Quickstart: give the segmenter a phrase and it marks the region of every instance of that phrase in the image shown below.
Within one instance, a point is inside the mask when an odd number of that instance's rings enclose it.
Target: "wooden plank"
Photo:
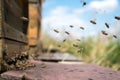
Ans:
[[[15,13],[12,12],[12,11],[14,8],[10,8],[9,6],[12,5],[13,6],[11,3],[8,4],[6,3],[8,1],[6,0],[6,2],[4,1],[5,2],[4,4],[6,4],[4,5],[4,19],[6,23],[8,23],[11,26],[17,29],[17,30],[19,30],[19,31],[23,31],[23,28],[21,26],[23,26],[23,21],[20,18],[22,17],[22,12],[20,13],[19,10],[16,9],[14,10]],[[19,16],[16,16],[17,13],[19,13]],[[12,0],[9,0],[9,2],[12,2]],[[15,6],[15,5],[14,5]]]
[[[9,10],[17,17],[21,17],[22,11],[22,9],[16,4],[14,0],[4,0],[5,4],[5,6],[8,6]]]
[[[39,15],[38,9],[41,7],[34,4],[29,3],[29,19],[30,17],[29,22],[28,34],[29,44],[31,46],[36,46],[39,38],[39,32],[40,26],[39,23],[40,25],[40,20],[38,19]]]
[[[15,57],[16,54],[21,54],[22,51],[24,51],[28,50],[23,47],[26,45],[26,44],[14,41],[6,39],[4,39],[4,44],[6,47],[6,51],[8,52],[6,52],[9,58],[14,57]]]
[[[26,36],[21,32],[13,28],[9,25],[7,23],[3,23],[3,35],[1,36],[0,37],[5,38],[6,38],[17,41],[25,43],[28,43],[28,40]]]
[[[2,9],[3,3],[2,5],[2,0],[0,0],[0,36],[2,36],[2,22],[3,18],[2,14],[3,14],[2,10],[4,9]],[[2,65],[1,67],[2,61],[2,52],[3,46],[2,48],[3,42],[2,44],[3,40],[1,38],[0,40],[0,72],[1,70]]]

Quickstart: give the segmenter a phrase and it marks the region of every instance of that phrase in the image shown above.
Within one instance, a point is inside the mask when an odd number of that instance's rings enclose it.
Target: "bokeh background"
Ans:
[[[59,52],[67,52],[77,57],[82,58],[85,62],[89,63],[93,63],[97,64],[101,66],[106,66],[104,67],[110,68],[114,70],[120,70],[120,20],[115,19],[115,16],[120,16],[120,0],[45,0],[45,2],[43,4],[43,11],[42,16],[43,14],[42,21],[42,38],[43,48],[49,50],[54,49],[58,51]],[[95,22],[97,24],[94,24],[90,22],[91,20]],[[104,32],[108,34],[106,35],[101,31],[106,31]],[[104,24],[107,23],[109,27],[109,28]]]

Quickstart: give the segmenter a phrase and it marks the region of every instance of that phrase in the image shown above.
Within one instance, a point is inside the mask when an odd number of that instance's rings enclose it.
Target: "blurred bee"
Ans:
[[[59,33],[59,31],[55,29],[54,28],[54,32]]]
[[[82,48],[78,50],[77,53],[82,53],[83,49],[84,48]]]
[[[65,32],[68,36],[70,33],[66,31]]]
[[[41,63],[41,68],[46,68],[47,67],[45,63]]]
[[[78,41],[80,41],[80,39],[75,39]]]
[[[109,28],[109,24],[107,23],[105,23],[106,27]]]
[[[102,32],[102,34],[107,35],[109,34],[104,31],[100,31]]]
[[[73,47],[78,47],[78,45],[74,44],[73,43]]]
[[[115,19],[120,20],[120,16],[115,16]]]
[[[27,18],[23,16],[24,17],[19,18],[22,19],[24,21],[28,21],[28,18]]]
[[[69,26],[72,28],[75,26],[71,25]]]
[[[117,38],[117,36],[115,35],[112,36],[115,38]]]
[[[61,45],[58,45],[58,47],[61,47]]]
[[[78,53],[82,53],[82,50],[81,49],[76,52]]]
[[[84,27],[80,27],[80,29],[84,30]]]
[[[65,39],[62,41],[65,42],[67,40]]]
[[[84,0],[81,1],[83,7],[87,4]]]
[[[93,24],[97,24],[94,20],[90,20],[91,23]]]
[[[87,3],[84,1],[82,6],[84,7]]]

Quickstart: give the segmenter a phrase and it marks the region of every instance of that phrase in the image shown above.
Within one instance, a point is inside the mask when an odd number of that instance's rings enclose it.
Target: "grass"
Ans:
[[[57,41],[52,38],[48,36],[44,36],[43,39],[44,40],[43,43],[43,47],[49,49],[49,50],[52,49],[57,49],[59,51],[63,52],[67,52],[74,55],[78,57],[82,57],[85,62],[98,64],[98,65],[113,69],[114,70],[120,70],[120,57],[119,59],[120,55],[120,40],[118,39],[113,39],[112,37],[106,38],[104,39],[99,36],[100,37],[93,38],[95,37],[90,37],[86,39],[79,41],[79,42],[75,40],[68,40],[65,42],[63,42]],[[83,48],[82,53],[81,53],[76,52],[80,49]],[[73,44],[77,44],[78,46],[79,47],[74,47]],[[61,47],[58,47],[58,45],[61,45]]]

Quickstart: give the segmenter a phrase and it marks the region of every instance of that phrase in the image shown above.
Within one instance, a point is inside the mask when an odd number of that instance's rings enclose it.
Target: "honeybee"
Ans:
[[[73,47],[78,47],[78,45],[74,44],[73,43]]]
[[[28,21],[28,18],[27,18],[23,16],[24,17],[19,18],[22,19],[24,21]]]
[[[66,31],[65,32],[68,36],[70,33]]]
[[[83,2],[83,7],[88,3],[84,2]]]
[[[61,47],[61,45],[58,45],[58,47]]]
[[[115,16],[115,19],[120,20],[120,16]]]
[[[109,24],[107,23],[105,23],[106,27],[109,28]]]
[[[81,1],[83,7],[87,4],[84,0]]]
[[[55,29],[54,28],[54,32],[59,33],[59,31]]]
[[[75,39],[78,41],[80,41],[80,39]]]
[[[80,27],[80,29],[84,30],[84,27]]]
[[[109,34],[104,31],[100,31],[102,32],[102,34],[107,35]]]
[[[82,48],[78,50],[77,53],[82,53],[83,49],[84,48]]]
[[[75,26],[71,25],[69,26],[72,28]]]
[[[62,41],[65,42],[67,40],[65,39]]]
[[[115,38],[117,38],[117,36],[115,35],[112,36]]]
[[[91,23],[93,24],[97,24],[94,20],[90,20]]]

